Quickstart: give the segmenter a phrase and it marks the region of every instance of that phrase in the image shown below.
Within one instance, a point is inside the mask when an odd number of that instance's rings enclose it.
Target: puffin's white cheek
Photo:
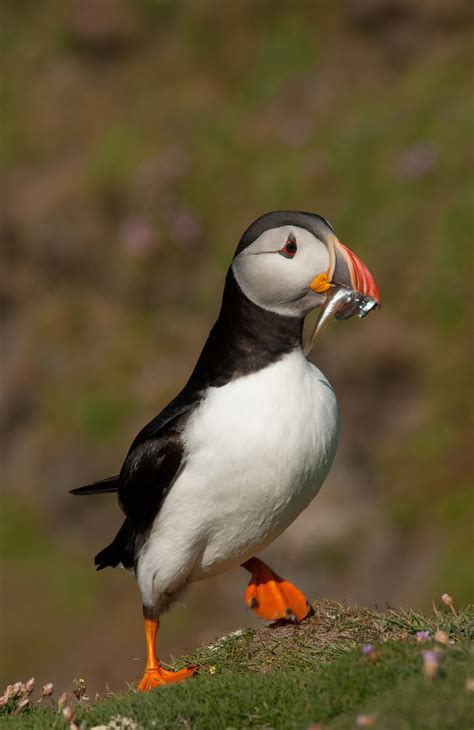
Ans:
[[[281,257],[272,253],[252,256],[243,256],[235,261],[233,265],[234,274],[241,289],[248,298],[255,303],[266,308],[270,308],[274,305],[281,304],[288,295],[288,282],[279,264],[275,259]]]
[[[310,241],[301,240],[296,255],[291,259],[271,250],[260,250],[256,247],[252,253],[243,253],[234,260],[232,267],[234,275],[242,291],[251,301],[259,306],[286,316],[298,317],[304,316],[312,309],[321,304],[321,299],[310,288],[311,283],[318,274],[327,271],[329,264],[329,255],[326,246],[312,237]]]
[[[312,293],[309,287],[311,276],[303,265],[299,262],[286,260],[277,254],[265,255],[245,256],[235,261],[232,268],[238,284],[243,293],[255,304],[265,309],[287,316],[302,316],[313,307],[308,307],[305,301],[303,309],[298,302]],[[313,306],[319,306],[315,299]]]

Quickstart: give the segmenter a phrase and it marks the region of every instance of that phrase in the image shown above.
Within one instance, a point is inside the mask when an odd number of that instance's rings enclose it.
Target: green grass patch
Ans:
[[[468,609],[455,614],[444,610],[429,617],[411,611],[356,608],[323,601],[316,606],[315,615],[298,626],[276,624],[258,631],[246,630],[224,637],[181,661],[179,665],[191,660],[201,666],[197,678],[178,685],[163,687],[143,695],[133,690],[76,706],[76,723],[85,728],[106,725],[115,717],[129,718],[139,728],[188,728],[207,730],[226,728],[285,728],[299,730],[318,722],[329,728],[353,728],[357,715],[365,714],[373,718],[379,728],[468,728],[470,707],[466,679],[474,674],[474,659],[469,643],[473,614]],[[39,707],[13,716],[11,703],[0,716],[0,726],[36,729],[65,727],[61,715]],[[423,652],[435,649],[440,660],[436,676],[429,681],[423,674]],[[432,637],[439,627],[447,634],[450,644],[436,643]],[[420,643],[413,634],[420,630],[430,631],[430,638]],[[367,641],[373,643],[375,655],[368,656],[360,650]]]

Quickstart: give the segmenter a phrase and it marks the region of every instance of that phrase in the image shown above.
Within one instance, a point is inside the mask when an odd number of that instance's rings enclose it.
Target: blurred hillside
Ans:
[[[458,606],[473,596],[468,552],[472,551],[472,442],[468,396],[472,377],[470,297],[472,286],[470,169],[472,148],[472,44],[470,3],[459,0],[352,0],[318,3],[137,0],[7,0],[2,7],[4,87],[1,94],[2,202],[2,268],[0,274],[3,333],[1,644],[1,683],[32,675],[68,687],[73,676],[86,676],[89,689],[120,688],[140,672],[143,653],[140,599],[133,580],[120,571],[93,572],[92,557],[114,534],[121,517],[112,497],[73,499],[67,490],[117,471],[134,435],[184,385],[217,312],[225,272],[240,234],[255,217],[270,209],[292,208],[319,212],[331,221],[341,239],[357,251],[375,275],[383,297],[383,309],[365,320],[333,324],[311,355],[333,384],[341,405],[342,433],[337,462],[319,498],[265,554],[276,570],[297,582],[310,596],[425,607],[443,590],[455,595]],[[238,571],[192,587],[185,609],[178,607],[164,621],[160,650],[164,659],[240,625],[254,625],[243,604],[246,573]]]

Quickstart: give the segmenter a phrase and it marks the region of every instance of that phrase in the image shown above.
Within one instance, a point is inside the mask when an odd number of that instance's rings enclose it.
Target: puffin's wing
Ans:
[[[166,427],[161,434],[139,443],[131,449],[123,465],[118,486],[118,495],[121,506],[126,515],[126,519],[111,544],[99,552],[94,558],[98,571],[108,566],[115,567],[120,563],[126,568],[131,568],[135,565],[137,552],[142,544],[146,530],[152,523],[160,508],[162,502],[177,475],[184,460],[184,449],[178,430]]]
[[[131,568],[135,565],[137,552],[143,542],[144,534],[153,521],[183,462],[184,451],[179,432],[168,428],[160,435],[138,444],[135,448],[131,449],[122,468],[118,485],[119,501],[126,517],[119,531],[112,542],[94,557],[98,571],[108,566],[115,567],[120,563],[126,568]]]
[[[114,567],[121,563],[125,568],[132,568],[135,563],[137,550],[143,542],[145,532],[153,522],[165,497],[185,463],[185,449],[181,435],[188,417],[200,401],[200,393],[182,391],[161,413],[142,429],[133,442],[119,475],[115,476],[72,490],[72,494],[85,495],[112,492],[118,492],[119,501],[125,514],[126,518],[112,543],[98,553],[95,558],[96,569],[100,570],[108,566]]]
[[[172,485],[180,470],[184,465],[184,446],[179,429],[168,426],[161,431],[157,436],[140,443],[130,450],[121,471],[118,492],[120,505],[137,532],[144,532],[153,521],[159,510],[162,502]]]
[[[196,392],[190,396],[182,392],[157,416],[144,427],[135,438],[129,450],[127,458],[120,474],[116,475],[70,490],[71,495],[82,496],[119,492],[119,499],[124,508],[128,497],[122,498],[121,494],[126,492],[125,488],[120,488],[122,478],[127,478],[130,465],[132,452],[135,454],[135,465],[138,456],[144,452],[148,452],[148,457],[144,456],[147,461],[154,451],[155,459],[155,468],[159,460],[164,456],[164,470],[170,467],[170,450],[174,448],[171,442],[175,440],[174,436],[180,422],[184,421],[191,410],[199,403],[199,397]],[[148,443],[148,448],[144,450],[143,445]]]
[[[147,529],[153,522],[160,509],[162,502],[185,463],[185,450],[181,436],[186,418],[198,401],[195,400],[186,407],[177,408],[176,404],[172,404],[141,431],[133,442],[118,478],[117,490],[121,506],[127,517],[112,543],[98,553],[95,558],[96,569],[100,570],[108,566],[115,567],[120,563],[127,568],[132,568],[135,564],[137,553],[142,543]]]

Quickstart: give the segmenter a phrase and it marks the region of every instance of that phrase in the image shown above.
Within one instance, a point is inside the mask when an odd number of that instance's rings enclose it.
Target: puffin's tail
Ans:
[[[97,567],[97,570],[101,570],[107,567],[117,567],[117,565],[122,564],[124,568],[132,568],[134,564],[135,547],[137,534],[131,524],[129,518],[126,518],[112,543],[98,553],[95,557],[94,563]]]
[[[80,496],[98,494],[117,492],[120,480],[120,475],[117,475],[74,489],[70,491],[71,494]]]

